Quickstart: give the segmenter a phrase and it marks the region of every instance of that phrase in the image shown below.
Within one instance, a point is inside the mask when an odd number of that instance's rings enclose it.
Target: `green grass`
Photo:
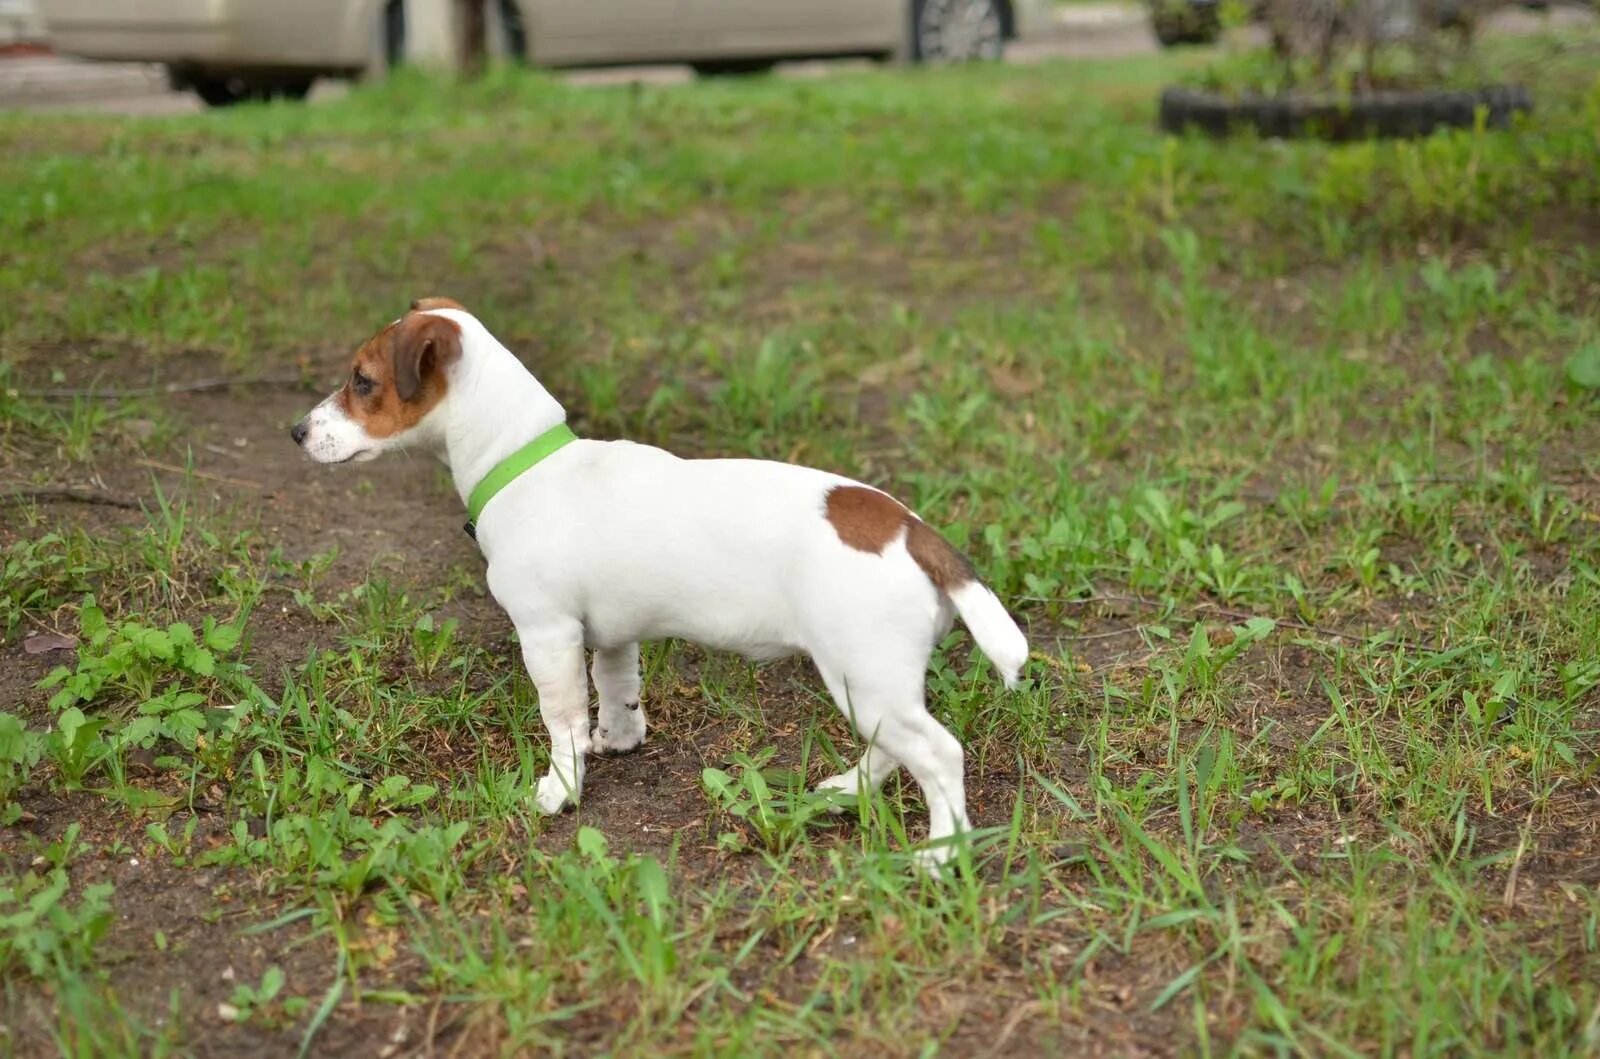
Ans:
[[[256,107],[173,120],[0,116],[0,493],[0,678],[15,700],[0,720],[0,958],[7,1047],[21,1054],[283,1054],[434,1035],[442,1052],[1016,1054],[1140,1048],[1198,1054],[1584,1055],[1600,1045],[1600,863],[1594,845],[1600,587],[1595,420],[1600,369],[1600,86],[1589,39],[1489,42],[1496,62],[1536,52],[1537,113],[1518,130],[1344,146],[1174,140],[1153,131],[1153,93],[1192,58],[588,90],[510,71],[465,88],[406,76],[329,105]],[[458,297],[529,361],[589,435],[634,437],[685,452],[793,458],[888,485],[962,546],[1033,633],[1032,687],[1006,694],[957,633],[930,673],[930,704],[965,744],[980,833],[960,875],[941,884],[909,871],[922,811],[907,784],[833,817],[805,788],[852,757],[852,742],[807,666],[755,666],[674,643],[644,651],[651,754],[595,768],[578,821],[540,818],[527,794],[545,764],[533,693],[473,560],[443,545],[461,516],[443,478],[420,461],[322,477],[278,436],[321,385],[184,400],[115,392],[207,376],[330,379],[353,347],[417,295]],[[18,645],[45,628],[80,639],[57,673]],[[400,489],[421,521],[386,538]],[[63,502],[60,489],[135,502],[133,509]],[[327,544],[332,491],[347,535]]]

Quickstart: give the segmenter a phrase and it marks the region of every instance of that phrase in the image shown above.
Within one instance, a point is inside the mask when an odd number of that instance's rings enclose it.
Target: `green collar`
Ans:
[[[542,433],[495,465],[470,493],[467,504],[469,517],[468,532],[475,536],[474,527],[486,505],[506,486],[547,457],[577,438],[574,432],[563,422]]]

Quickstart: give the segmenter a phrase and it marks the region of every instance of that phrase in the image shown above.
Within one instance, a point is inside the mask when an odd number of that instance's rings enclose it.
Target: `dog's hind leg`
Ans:
[[[641,705],[641,682],[639,666],[639,644],[631,643],[618,647],[597,649],[594,654],[591,670],[599,701],[597,726],[592,734],[591,747],[595,753],[623,753],[636,749],[643,741],[646,731],[646,718]]]
[[[879,728],[875,741],[903,763],[921,788],[929,813],[928,848],[919,852],[919,860],[925,865],[936,868],[950,860],[955,851],[955,843],[971,826],[966,813],[964,783],[964,752],[960,742],[927,711],[922,701],[923,688],[918,687],[918,697],[906,706],[887,714]]]
[[[551,737],[550,769],[537,785],[536,800],[539,810],[552,815],[580,799],[584,774],[584,757],[591,747],[588,720],[588,688],[581,628],[574,623],[518,628],[524,660],[538,694],[540,712]]]
[[[928,848],[918,854],[921,863],[936,868],[951,858],[958,835],[970,828],[965,806],[963,749],[958,741],[926,710],[923,668],[909,664],[885,666],[881,661],[863,677],[817,660],[838,705],[869,745],[857,767],[823,782],[825,788],[854,790],[882,783],[897,765],[904,765],[920,787],[930,815]]]
[[[831,695],[858,735],[867,744],[857,763],[844,771],[821,781],[817,784],[818,791],[836,791],[851,795],[865,794],[877,791],[899,767],[899,763],[874,741],[872,730],[863,728],[851,705],[848,684],[843,675],[819,662],[818,668]]]
[[[901,766],[877,744],[869,743],[857,763],[843,772],[823,780],[816,785],[819,791],[837,791],[852,795],[874,792]]]

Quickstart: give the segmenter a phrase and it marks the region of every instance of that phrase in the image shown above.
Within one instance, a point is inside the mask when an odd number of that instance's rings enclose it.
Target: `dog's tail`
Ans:
[[[1027,640],[995,594],[975,577],[953,587],[947,593],[977,644],[993,664],[1007,687],[1018,687],[1020,671],[1030,655]]]
[[[1017,688],[1021,670],[1028,658],[1029,651],[1026,639],[995,594],[979,580],[971,561],[911,512],[905,513],[907,551],[937,589],[951,601],[980,648],[993,664],[1007,687]]]

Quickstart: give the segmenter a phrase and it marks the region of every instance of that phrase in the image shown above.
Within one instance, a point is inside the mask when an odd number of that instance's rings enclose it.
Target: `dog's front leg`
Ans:
[[[591,747],[596,754],[625,753],[635,749],[644,741],[646,721],[641,705],[641,680],[639,666],[639,644],[631,643],[619,647],[601,648],[594,652],[592,675],[598,699],[598,724],[593,733]]]
[[[540,712],[551,738],[550,769],[537,785],[536,800],[539,810],[552,815],[580,799],[584,772],[584,758],[590,747],[588,719],[588,685],[581,628],[574,623],[569,628],[564,625],[518,628],[525,664],[538,692]]]

